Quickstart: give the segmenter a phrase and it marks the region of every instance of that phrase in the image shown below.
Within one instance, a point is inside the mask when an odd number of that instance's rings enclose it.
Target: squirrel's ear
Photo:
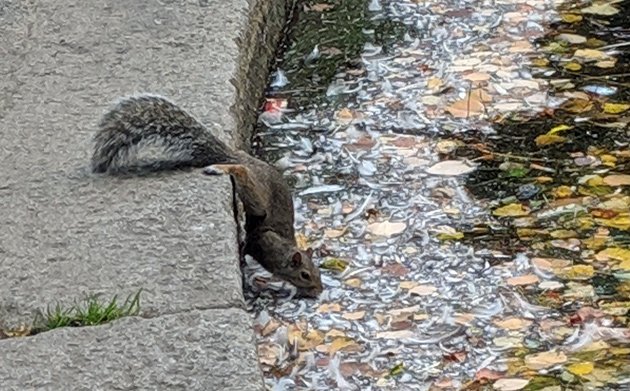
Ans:
[[[306,250],[307,255],[310,257],[312,257],[313,253],[314,250],[310,247]]]
[[[293,267],[297,267],[301,265],[302,263],[302,256],[300,252],[298,251],[294,253],[291,258],[291,264]]]

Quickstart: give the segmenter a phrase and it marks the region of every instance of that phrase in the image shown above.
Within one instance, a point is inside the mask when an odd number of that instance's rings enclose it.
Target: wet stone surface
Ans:
[[[482,142],[499,131],[495,124],[508,117],[545,115],[568,99],[550,89],[547,75],[535,71],[532,62],[540,54],[534,42],[546,36],[550,24],[562,17],[558,1],[376,1],[303,3],[297,15],[319,31],[318,40],[300,40],[299,26],[289,31],[291,39],[272,79],[264,112],[260,115],[259,152],[265,159],[277,161],[297,191],[295,200],[300,242],[316,249],[316,258],[322,267],[325,290],[318,300],[291,300],[281,293],[291,288],[272,279],[252,260],[246,270],[249,307],[256,313],[259,356],[268,384],[278,389],[411,389],[539,389],[570,384],[577,389],[616,389],[627,387],[629,334],[622,306],[616,313],[578,312],[585,285],[557,277],[552,261],[534,257],[527,244],[514,240],[514,227],[499,220],[505,216],[523,216],[526,206],[505,203],[505,214],[492,213],[487,200],[514,195],[515,202],[543,199],[546,190],[535,182],[517,183],[501,195],[473,191],[465,176],[485,169],[483,154],[460,153],[462,147],[484,151]],[[532,298],[532,288],[551,293],[560,286],[570,290],[564,305],[555,305]],[[491,247],[475,241],[461,241],[464,231],[482,225],[495,242]],[[567,321],[567,305],[583,320],[597,318],[598,322]],[[335,11],[351,15],[346,28]],[[606,368],[593,357],[606,351]],[[543,155],[535,160],[544,173],[547,163]],[[357,58],[352,58],[357,42],[362,44]],[[360,33],[355,30],[356,18],[362,18]],[[508,167],[518,177],[521,169],[516,165]],[[342,31],[352,38],[344,43]],[[510,135],[518,146],[518,135]],[[492,155],[500,156],[500,147]]]

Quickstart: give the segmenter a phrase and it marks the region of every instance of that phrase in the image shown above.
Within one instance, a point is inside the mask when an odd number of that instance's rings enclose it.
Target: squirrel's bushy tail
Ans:
[[[104,115],[99,125],[99,129],[95,137],[96,144],[92,159],[92,171],[98,173],[106,172],[112,168],[119,168],[127,163],[130,154],[139,144],[151,143],[162,144],[167,152],[181,165],[191,167],[201,167],[218,163],[228,163],[234,158],[234,151],[215,136],[202,124],[191,115],[166,98],[154,95],[140,95],[121,99],[111,110]]]

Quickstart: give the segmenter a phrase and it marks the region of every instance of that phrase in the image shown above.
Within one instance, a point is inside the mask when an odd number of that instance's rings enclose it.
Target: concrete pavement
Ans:
[[[244,310],[232,189],[227,178],[201,176],[199,171],[168,173],[145,177],[118,178],[92,175],[88,170],[95,124],[116,97],[142,91],[166,95],[191,112],[232,145],[245,146],[267,76],[268,62],[273,54],[285,16],[285,0],[187,1],[60,0],[52,2],[0,1],[0,323],[6,327],[32,321],[36,311],[56,302],[67,306],[91,294],[125,297],[142,287],[141,316],[117,320],[108,325],[55,330],[31,337],[0,340],[0,382],[2,390],[117,389],[253,390],[264,389],[256,355],[251,316]]]

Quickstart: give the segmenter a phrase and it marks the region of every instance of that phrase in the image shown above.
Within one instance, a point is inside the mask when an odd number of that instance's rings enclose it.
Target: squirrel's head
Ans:
[[[312,261],[313,250],[309,248],[306,250],[300,250],[296,248],[289,255],[290,259],[288,261],[289,268],[285,277],[294,285],[298,288],[298,294],[305,296],[315,298],[319,296],[323,289],[319,268]]]

